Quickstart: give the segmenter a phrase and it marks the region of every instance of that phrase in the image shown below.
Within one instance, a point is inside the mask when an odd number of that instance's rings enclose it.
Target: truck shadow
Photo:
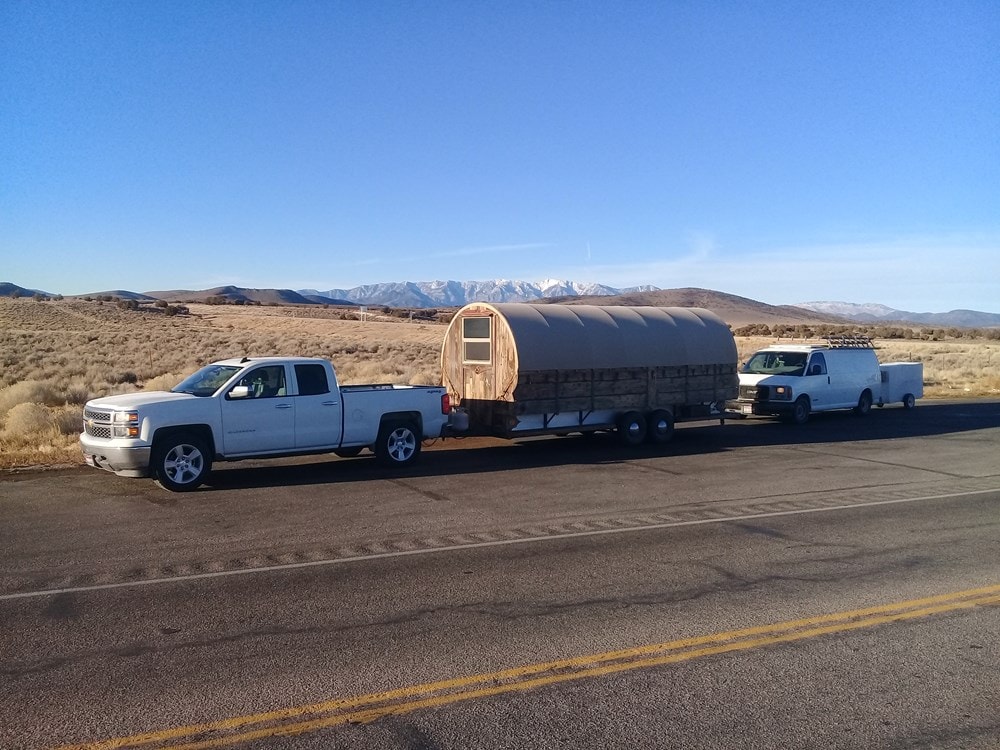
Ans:
[[[368,452],[350,460],[327,456],[218,464],[202,491],[231,490],[360,482],[377,480],[468,475],[522,469],[575,465],[584,466],[609,465],[632,460],[723,453],[737,449],[879,441],[938,436],[1000,427],[1000,401],[982,400],[975,401],[922,403],[912,411],[893,405],[861,417],[847,411],[812,415],[807,425],[796,426],[769,419],[731,420],[722,426],[716,421],[680,425],[672,441],[665,445],[621,446],[612,434],[556,436],[508,441],[486,438],[452,438],[437,442],[424,450],[415,465],[400,469],[384,468]]]

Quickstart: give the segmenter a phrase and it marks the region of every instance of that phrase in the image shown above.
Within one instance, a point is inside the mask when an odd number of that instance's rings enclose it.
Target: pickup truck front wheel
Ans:
[[[211,469],[211,458],[203,442],[196,436],[185,433],[178,433],[159,440],[153,454],[153,470],[156,481],[161,487],[174,492],[181,492],[194,490],[200,485]]]
[[[381,464],[389,466],[403,466],[408,465],[415,461],[421,450],[421,440],[414,425],[409,422],[388,422],[382,426],[375,447],[375,454],[377,459]]]

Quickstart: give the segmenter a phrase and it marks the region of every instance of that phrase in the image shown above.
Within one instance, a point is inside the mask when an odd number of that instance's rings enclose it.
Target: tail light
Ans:
[[[441,413],[446,415],[451,413],[451,409],[450,394],[446,393],[441,396]]]

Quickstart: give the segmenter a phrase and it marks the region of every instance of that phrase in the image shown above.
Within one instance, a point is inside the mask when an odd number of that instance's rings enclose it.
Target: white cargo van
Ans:
[[[853,409],[860,415],[867,414],[875,401],[882,402],[882,375],[877,357],[870,340],[866,338],[846,338],[830,339],[826,345],[775,345],[755,352],[742,367],[739,376],[739,395],[737,400],[727,402],[727,410],[743,415],[769,415],[782,416],[797,424],[805,423],[811,413],[839,409]]]

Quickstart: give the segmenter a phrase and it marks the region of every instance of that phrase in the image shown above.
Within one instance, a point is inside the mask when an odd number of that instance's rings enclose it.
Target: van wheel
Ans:
[[[416,429],[411,422],[386,422],[381,429],[375,445],[375,454],[378,461],[382,464],[388,466],[405,466],[414,462],[420,453],[421,447],[421,441]]]
[[[651,443],[656,444],[663,444],[668,442],[672,439],[674,432],[674,422],[672,414],[666,410],[656,410],[648,415],[646,440]]]
[[[794,402],[790,417],[793,423],[797,425],[805,424],[809,419],[811,408],[810,402],[808,396],[801,396]]]
[[[902,404],[905,409],[913,409],[915,406],[915,398],[913,394],[908,393],[903,397]]]
[[[871,410],[873,402],[871,391],[865,390],[860,397],[857,405],[854,410],[855,414],[863,416],[868,414]]]
[[[181,492],[194,490],[200,485],[211,469],[211,458],[202,440],[190,433],[178,433],[158,440],[153,453],[153,471],[157,484],[170,491]]]
[[[633,411],[629,411],[620,416],[617,422],[617,433],[620,440],[623,444],[630,446],[635,446],[640,444],[645,440],[647,428],[646,420],[639,412]]]

